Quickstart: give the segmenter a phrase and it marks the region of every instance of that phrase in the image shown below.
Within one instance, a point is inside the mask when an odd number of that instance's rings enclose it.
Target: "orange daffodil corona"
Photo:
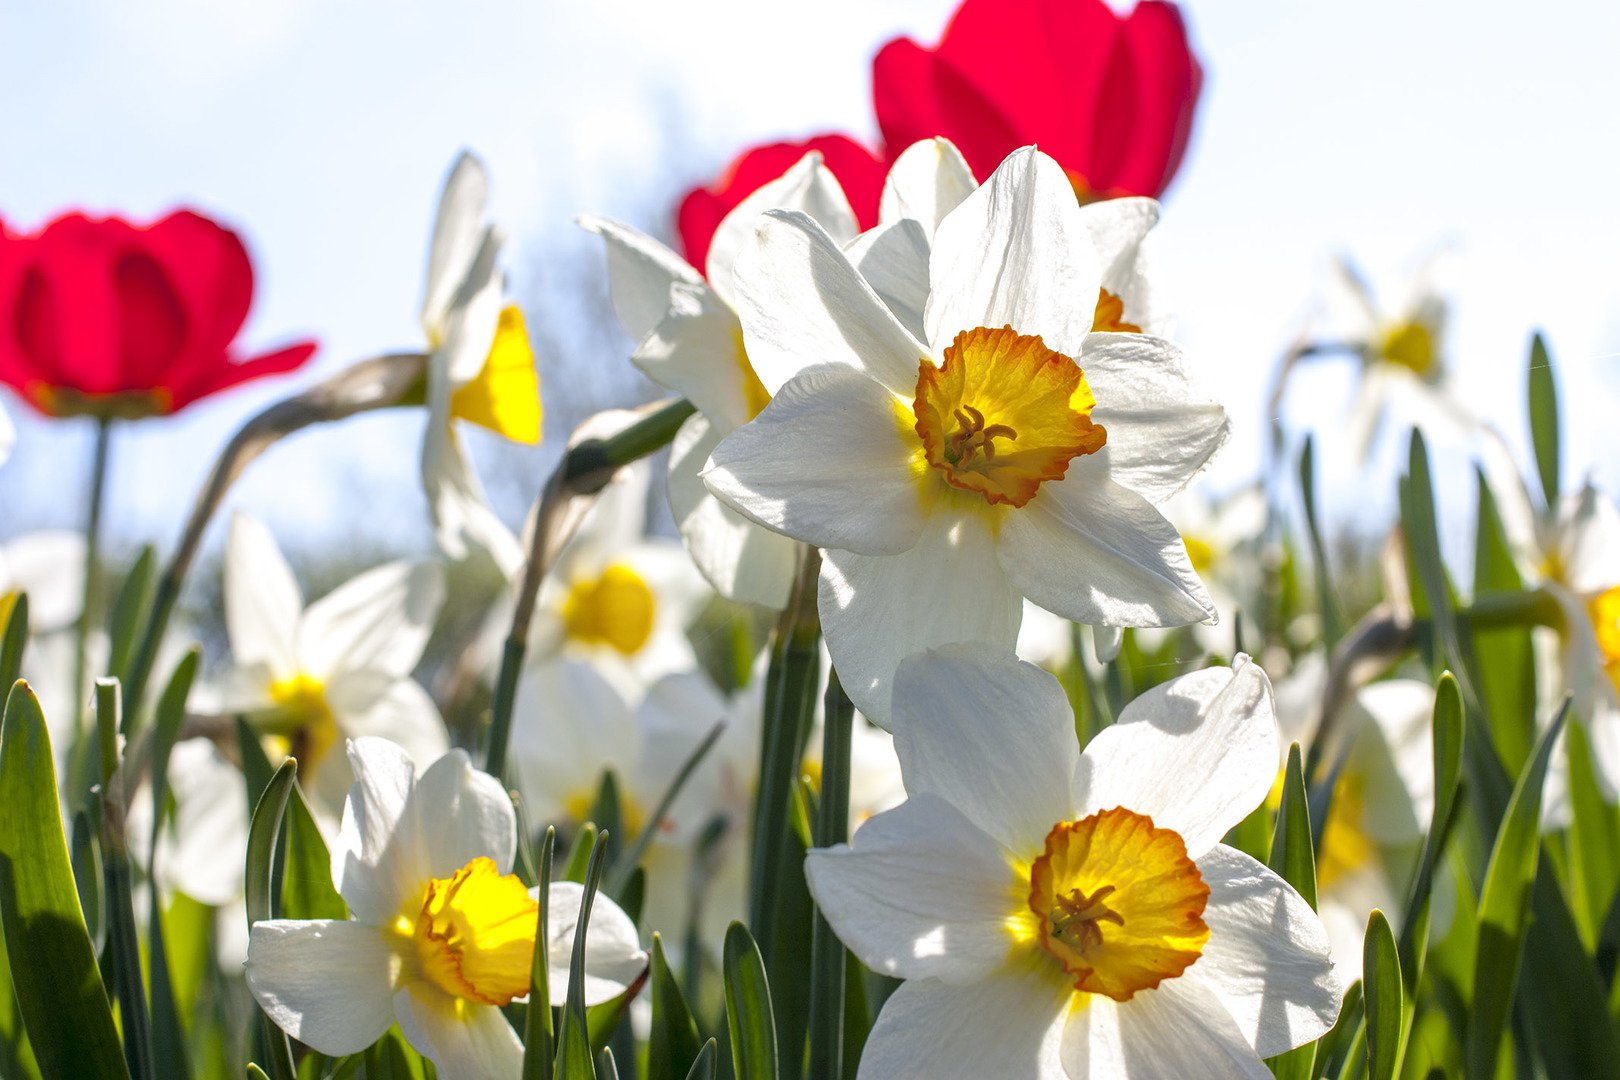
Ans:
[[[1278,737],[1269,681],[1248,658],[1181,677],[1143,694],[1081,752],[1064,690],[1053,676],[980,643],[969,642],[910,657],[896,673],[892,725],[908,800],[868,821],[851,844],[811,852],[805,872],[818,906],[845,944],[872,970],[906,980],[883,1007],[862,1054],[861,1080],[1013,1075],[1038,1080],[1096,1078],[1269,1077],[1262,1059],[1318,1038],[1332,1026],[1341,1000],[1322,923],[1299,895],[1270,869],[1218,840],[1265,799],[1275,767]]]
[[[417,775],[413,760],[387,740],[366,737],[348,744],[356,780],[347,797],[340,831],[332,847],[332,878],[353,916],[346,920],[268,920],[252,927],[246,971],[248,986],[268,1016],[292,1037],[329,1056],[359,1053],[397,1022],[410,1044],[435,1064],[441,1076],[464,1080],[508,1080],[521,1072],[524,1047],[500,1007],[527,996],[538,911],[537,896],[511,873],[516,843],[515,811],[499,781],[473,769],[464,753],[452,750]],[[647,966],[633,923],[609,897],[596,896],[586,936],[585,1003],[592,1006],[623,994]],[[548,893],[548,975],[552,1001],[564,999],[581,895],[580,885],[560,881]]]
[[[1177,532],[1155,508],[1201,471],[1229,433],[1224,410],[1195,389],[1176,346],[1143,333],[1093,332],[1104,274],[1111,270],[1060,166],[1031,147],[1014,153],[985,184],[940,217],[927,249],[925,301],[907,316],[891,282],[920,272],[915,243],[885,255],[878,243],[852,251],[867,277],[822,227],[804,213],[771,210],[737,260],[734,285],[749,359],[773,399],[760,415],[717,444],[703,480],[720,499],[759,524],[825,549],[818,604],[829,650],[854,704],[880,724],[889,713],[889,681],[901,658],[922,649],[968,639],[1013,648],[1025,598],[1073,621],[1114,626],[1179,625],[1216,618]],[[900,223],[912,241],[924,230]]]

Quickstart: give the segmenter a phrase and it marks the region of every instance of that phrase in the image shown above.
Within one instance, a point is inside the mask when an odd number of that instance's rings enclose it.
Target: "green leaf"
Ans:
[[[580,828],[575,836],[564,866],[562,880],[584,883],[590,858],[596,848],[599,830],[593,822],[586,822]]]
[[[610,837],[604,832],[596,835],[587,864],[570,965],[568,991],[558,1035],[554,1074],[557,1080],[594,1080],[595,1071],[584,999],[585,960],[590,912],[605,869],[606,849]]]
[[[4,635],[0,642],[0,685],[11,688],[21,676],[22,657],[28,642],[28,602],[26,594],[0,595],[0,620],[4,626]]]
[[[132,878],[124,821],[125,803],[123,788],[125,773],[118,768],[116,740],[120,714],[120,688],[117,679],[96,679],[94,696],[98,731],[113,734],[112,767],[101,788],[98,802],[108,923],[108,950],[119,1009],[126,1064],[135,1080],[145,1080],[155,1075],[155,1060],[152,1052],[150,1023],[134,909]]]
[[[1300,746],[1296,741],[1290,747],[1284,770],[1284,788],[1270,845],[1268,865],[1303,897],[1313,910],[1317,907],[1316,870],[1310,819]],[[1309,1080],[1317,1049],[1314,1043],[1307,1043],[1268,1060],[1273,1073],[1280,1080]]]
[[[654,932],[650,966],[651,1026],[648,1039],[647,1058],[647,1080],[678,1080],[687,1075],[700,1054],[699,1031],[675,976],[668,965],[660,935]]]
[[[704,1044],[691,1069],[686,1075],[686,1080],[717,1080],[718,1054],[716,1039],[710,1038]]]
[[[1374,909],[1370,915],[1364,939],[1363,970],[1370,1080],[1393,1080],[1399,1070],[1404,1026],[1403,979],[1394,936],[1382,911]]]
[[[1474,650],[1478,659],[1479,691],[1495,749],[1509,771],[1516,775],[1533,749],[1537,698],[1535,660],[1530,628],[1523,624],[1492,627],[1476,625],[1473,630]],[[1497,510],[1497,503],[1482,470],[1477,475],[1478,508],[1475,546],[1473,595],[1477,603],[1483,597],[1521,593],[1524,586]]]
[[[809,1006],[809,1076],[842,1077],[843,1061],[847,952],[840,940],[818,908],[813,921]],[[848,840],[854,706],[842,688],[836,671],[830,673],[824,700],[821,786],[815,835],[817,846],[829,847]]]
[[[776,1030],[770,990],[762,957],[753,937],[741,922],[733,922],[728,929],[724,945],[724,971],[726,1014],[732,1050],[733,1070],[736,1080],[776,1080],[778,1074]]]
[[[1435,703],[1431,724],[1432,766],[1434,799],[1430,823],[1425,833],[1417,870],[1413,877],[1406,902],[1399,943],[1406,989],[1415,995],[1418,986],[1427,936],[1427,916],[1434,878],[1456,809],[1461,775],[1465,733],[1463,703],[1456,679],[1447,671],[1437,680]]]
[[[611,1049],[605,1047],[598,1057],[598,1075],[601,1080],[618,1080],[618,1072]]]
[[[1613,900],[1620,898],[1620,811],[1603,798],[1592,759],[1589,738],[1584,726],[1578,723],[1569,726],[1566,741],[1569,765],[1569,784],[1573,819],[1569,836],[1570,872],[1568,882],[1574,914],[1588,949],[1595,949]]]
[[[248,926],[275,917],[274,863],[282,819],[296,778],[296,759],[288,758],[274,773],[255,806],[250,825],[245,867],[245,902]],[[261,1011],[262,1032],[268,1055],[266,1063],[273,1080],[295,1080],[296,1073],[287,1036]]]
[[[1327,1076],[1340,1077],[1350,1075],[1343,1069],[1352,1052],[1357,1036],[1363,1029],[1364,1012],[1361,981],[1355,981],[1348,987],[1334,1026],[1318,1041],[1316,1059],[1311,1075],[1314,1080]]]
[[[1314,473],[1314,437],[1307,434],[1299,461],[1299,483],[1314,566],[1323,640],[1326,649],[1331,652],[1342,635],[1344,622],[1332,583],[1326,549],[1320,529],[1316,505],[1316,489]]]
[[[1494,1077],[1498,1056],[1512,1002],[1524,942],[1531,887],[1536,875],[1540,846],[1539,832],[1542,791],[1554,742],[1568,718],[1568,699],[1538,742],[1536,751],[1515,785],[1492,848],[1479,905],[1479,924],[1473,983],[1474,992],[1465,1046],[1469,1076]]]
[[[1517,1007],[1527,1022],[1517,1025],[1526,1032],[1535,1055],[1549,1080],[1620,1080],[1620,1039],[1607,1009],[1606,992],[1592,959],[1583,946],[1573,917],[1549,861],[1541,862],[1532,891],[1531,916],[1525,939]],[[1571,736],[1580,727],[1570,724]]]
[[[148,943],[153,1060],[164,1064],[165,1075],[178,1080],[190,1080],[191,1070],[180,1006],[176,999],[170,967],[169,950],[164,928],[165,920],[162,905],[154,900],[148,907]],[[193,646],[180,661],[161,694],[154,713],[151,743],[151,799],[154,810],[148,849],[152,862],[146,869],[148,881],[157,881],[155,863],[167,792],[167,771],[171,752],[185,718],[185,704],[195,678],[201,650]],[[150,564],[150,547],[143,554]]]
[[[138,635],[153,598],[157,567],[154,547],[145,544],[123,581],[110,611],[109,624],[109,654],[107,671],[122,680],[126,678]],[[132,718],[140,711],[132,706],[128,715]]]
[[[1532,340],[1528,368],[1528,398],[1530,430],[1538,474],[1546,506],[1550,508],[1557,505],[1560,489],[1560,420],[1556,385],[1551,358],[1541,334],[1537,333]]]
[[[331,881],[331,864],[329,851],[300,787],[295,786],[289,796],[284,819],[285,842],[280,917],[299,919],[347,919],[349,914],[347,906]]]
[[[62,828],[50,738],[36,697],[25,682],[17,682],[9,693],[0,734],[0,919],[18,1004],[42,1076],[49,1080],[128,1077],[110,1007],[78,903]]]
[[[539,901],[534,951],[531,963],[531,981],[528,1002],[525,1008],[523,1080],[551,1080],[554,1061],[554,1050],[548,964],[548,922],[551,875],[555,851],[556,832],[554,827],[547,827],[537,860],[537,894]]]

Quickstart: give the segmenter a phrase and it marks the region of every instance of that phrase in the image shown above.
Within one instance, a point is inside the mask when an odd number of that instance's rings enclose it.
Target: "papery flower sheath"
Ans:
[[[760,524],[825,549],[818,602],[827,645],[852,700],[870,719],[885,723],[893,668],[912,652],[954,641],[987,640],[1012,651],[1025,598],[1072,621],[1114,626],[1180,625],[1214,618],[1215,611],[1175,530],[1155,508],[1200,473],[1229,433],[1225,411],[1194,385],[1177,346],[1143,333],[1095,332],[1096,302],[1105,268],[1083,213],[1056,162],[1029,147],[1010,156],[989,181],[943,217],[930,245],[921,337],[891,310],[827,232],[803,214],[772,211],[737,264],[736,287],[748,354],[773,402],[714,448],[704,480],[717,497]]]
[[[908,658],[896,678],[893,727],[908,799],[868,822],[850,844],[810,852],[805,872],[818,906],[845,944],[872,970],[906,980],[883,1007],[865,1046],[858,1075],[873,1080],[982,1076],[1059,1080],[1269,1077],[1263,1059],[1320,1037],[1334,1022],[1341,1000],[1322,923],[1297,892],[1265,866],[1218,840],[1264,800],[1276,766],[1277,730],[1267,678],[1248,658],[1174,679],[1141,696],[1081,752],[1066,697],[1056,678],[983,645],[967,643]]]
[[[965,0],[954,13],[938,45],[930,49],[903,37],[882,47],[873,62],[873,94],[877,117],[891,157],[920,139],[941,135],[955,141],[979,176],[986,176],[1016,147],[1035,143],[1061,164],[1081,198],[1161,194],[1175,176],[1187,147],[1203,76],[1177,6],[1157,0],[1141,0],[1127,15],[1117,15],[1105,0]]]
[[[474,769],[459,749],[436,760],[418,778],[413,761],[394,743],[368,737],[347,745],[356,780],[346,799],[341,830],[331,849],[332,879],[353,916],[347,920],[268,920],[252,927],[246,972],[249,987],[265,1012],[284,1031],[321,1053],[334,1056],[364,1051],[396,1021],[411,1045],[430,1060],[447,1080],[511,1080],[522,1068],[523,1046],[500,1008],[528,994],[538,912],[537,896],[511,872],[516,846],[515,812],[499,781]],[[621,995],[647,966],[632,921],[610,898],[596,896],[586,936],[585,1003],[592,1006]],[[551,1000],[564,1000],[582,892],[579,884],[558,881],[548,892],[548,963]]]
[[[44,415],[137,418],[174,413],[201,399],[256,378],[297,370],[315,353],[316,344],[306,341],[247,359],[240,356],[234,343],[248,315],[254,293],[254,271],[242,238],[226,227],[192,210],[179,210],[145,226],[114,216],[99,219],[69,212],[32,234],[14,233],[0,223],[0,379]]]
[[[712,241],[727,216],[763,186],[778,179],[807,154],[815,152],[845,193],[862,230],[876,224],[879,193],[885,173],[883,160],[862,145],[844,135],[823,134],[798,142],[779,142],[753,147],[739,155],[713,184],[691,190],[683,197],[677,212],[677,227],[685,260],[692,266],[706,266]]]

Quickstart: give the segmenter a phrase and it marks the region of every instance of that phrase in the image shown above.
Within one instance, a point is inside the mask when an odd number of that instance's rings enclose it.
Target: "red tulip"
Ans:
[[[241,239],[233,232],[193,211],[179,210],[146,227],[118,218],[93,219],[78,213],[64,214],[33,235],[15,235],[0,225],[0,379],[46,415],[135,418],[174,413],[201,398],[255,378],[296,369],[310,359],[317,345],[306,341],[251,359],[237,361],[231,347],[248,314],[253,292],[253,269]]]
[[[928,50],[905,38],[885,44],[874,60],[874,105],[891,159],[920,139],[942,135],[952,140],[982,180],[1017,147],[1033,143],[1064,165],[1082,198],[1161,194],[1176,173],[1185,151],[1202,77],[1177,7],[1161,0],[1142,0],[1128,16],[1120,17],[1102,0],[963,0],[936,48]]]
[[[820,151],[826,166],[839,181],[863,231],[877,224],[878,204],[887,166],[862,145],[842,135],[819,135],[802,142],[781,142],[755,147],[740,155],[713,186],[691,190],[681,202],[678,212],[678,228],[685,257],[693,267],[704,268],[712,236],[726,214],[761,186],[781,176],[809,151]]]

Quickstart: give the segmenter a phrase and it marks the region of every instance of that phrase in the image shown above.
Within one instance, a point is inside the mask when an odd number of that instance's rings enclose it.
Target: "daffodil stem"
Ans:
[[[73,691],[76,708],[81,706],[89,678],[89,639],[99,605],[99,567],[102,525],[110,460],[111,418],[102,417],[97,419],[91,468],[86,523],[81,607],[75,633]],[[75,712],[75,723],[82,716],[82,712]]]
[[[208,525],[233,483],[254,460],[285,436],[315,424],[340,420],[363,412],[404,404],[414,385],[421,380],[427,359],[423,354],[390,354],[358,362],[328,379],[263,410],[241,426],[221,452],[194,503],[173,556],[160,576],[139,642],[124,681],[126,707],[134,714],[140,709],[162,639],[186,576]]]
[[[544,485],[535,510],[529,550],[517,582],[511,628],[505,641],[493,699],[484,771],[498,778],[504,777],[516,691],[527,648],[527,638],[540,585],[555,556],[579,522],[578,500],[597,495],[622,467],[651,454],[671,442],[682,424],[696,411],[693,405],[682,398],[662,405],[611,437],[583,440],[570,448]]]
[[[818,908],[813,923],[808,1077],[841,1077],[843,1073],[844,1026],[847,964],[846,950]],[[835,670],[829,676],[824,702],[821,786],[815,842],[817,847],[829,847],[849,839],[849,801],[854,707],[842,688]]]

